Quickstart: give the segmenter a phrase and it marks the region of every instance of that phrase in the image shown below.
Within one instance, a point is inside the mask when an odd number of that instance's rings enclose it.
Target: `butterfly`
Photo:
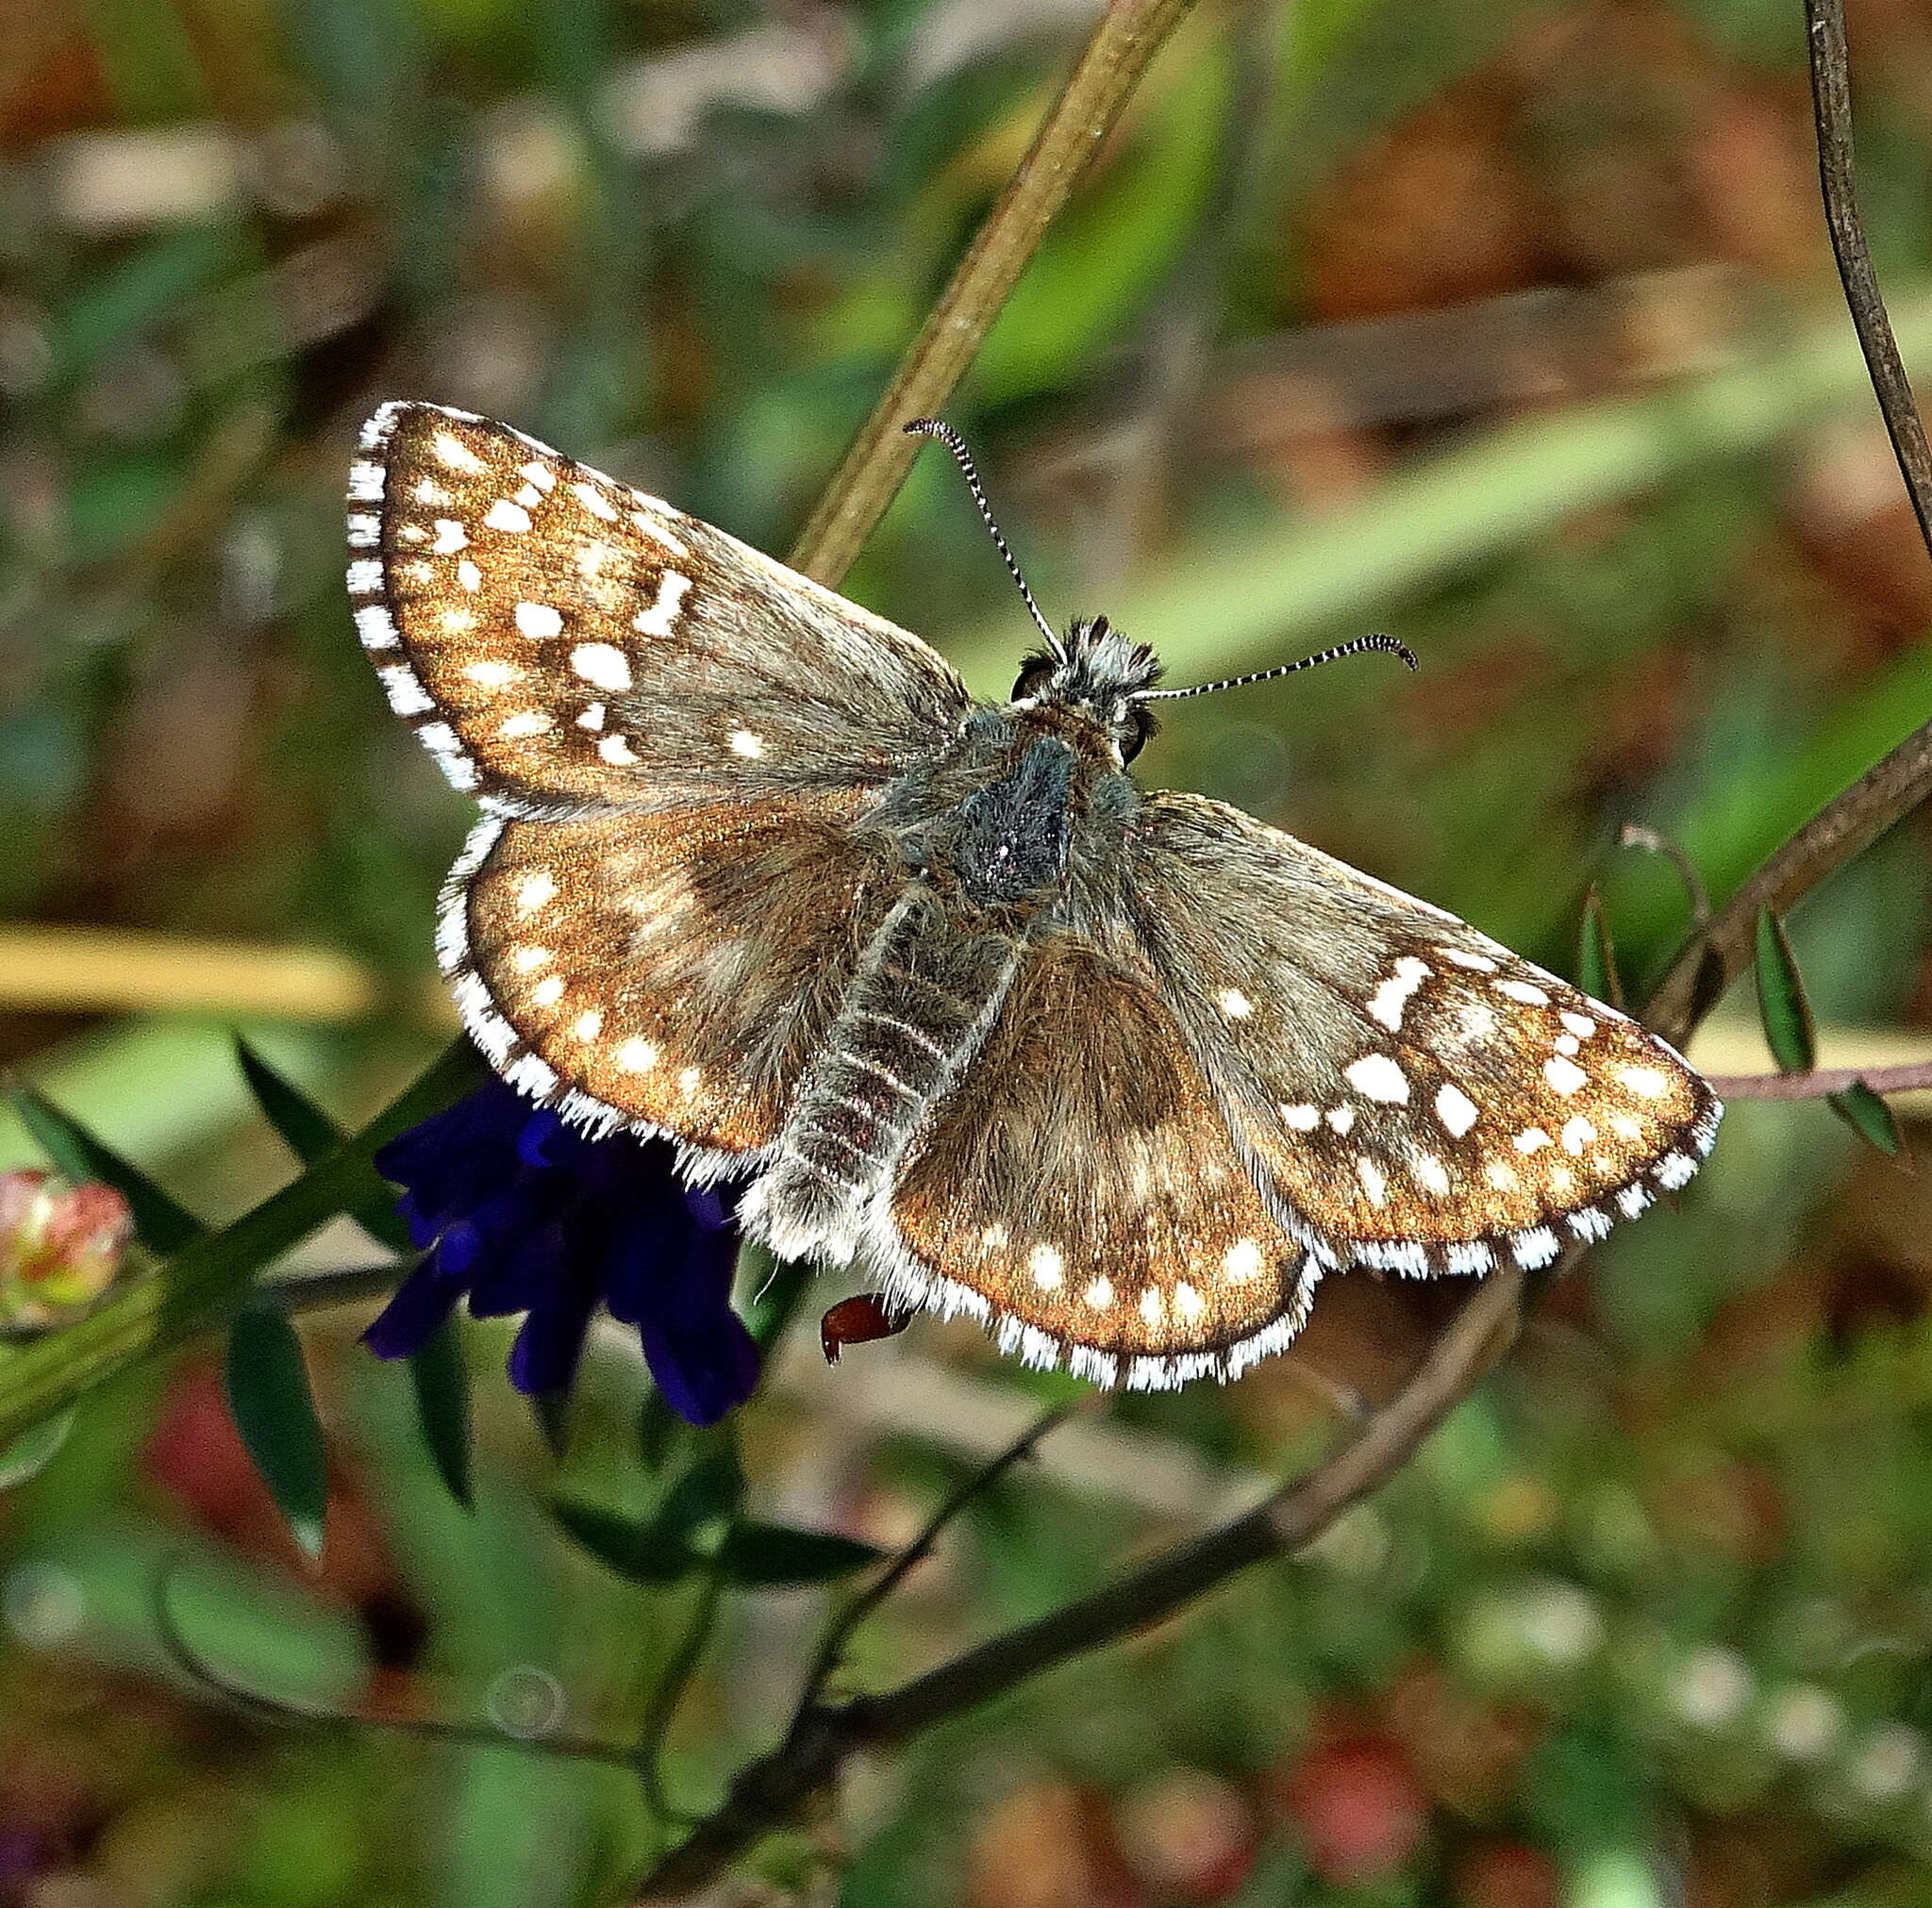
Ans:
[[[394,709],[482,812],[441,894],[436,950],[467,1033],[507,1081],[593,1132],[670,1136],[691,1178],[748,1175],[741,1219],[779,1257],[861,1263],[891,1307],[969,1314],[1029,1363],[1139,1388],[1232,1376],[1293,1339],[1324,1272],[1357,1265],[1415,1277],[1541,1267],[1685,1185],[1712,1144],[1721,1109],[1706,1084],[1660,1039],[1461,921],[1216,800],[1141,788],[1127,772],[1163,696],[1154,652],[1096,618],[1055,635],[993,531],[1044,637],[1003,705],[978,702],[925,642],[722,532],[495,422],[424,403],[386,403],[367,424],[348,482],[353,620]],[[953,447],[991,525],[970,459],[943,425],[919,424]]]

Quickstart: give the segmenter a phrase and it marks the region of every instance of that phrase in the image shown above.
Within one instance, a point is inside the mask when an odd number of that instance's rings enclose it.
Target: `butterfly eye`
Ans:
[[[1031,656],[1024,662],[1016,680],[1012,693],[1012,700],[1020,700],[1037,694],[1047,686],[1058,665],[1053,658],[1045,656]]]
[[[1124,765],[1134,760],[1155,731],[1156,725],[1154,717],[1144,705],[1137,702],[1130,705],[1128,715],[1117,738]]]

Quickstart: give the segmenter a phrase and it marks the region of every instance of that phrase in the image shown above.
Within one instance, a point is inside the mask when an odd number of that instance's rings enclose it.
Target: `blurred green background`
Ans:
[[[426,953],[430,902],[466,813],[385,708],[348,624],[339,497],[356,425],[381,396],[425,396],[493,414],[781,551],[1038,123],[1096,9],[1064,0],[0,0],[0,1056],[218,1219],[288,1171],[233,1070],[235,1023],[343,1117],[363,1113],[446,1037]],[[1720,896],[1818,804],[1926,717],[1932,585],[1839,304],[1816,207],[1798,0],[1203,0],[1165,51],[950,405],[1050,614],[1108,612],[1191,681],[1382,627],[1421,654],[1418,677],[1374,659],[1174,709],[1143,776],[1231,799],[1571,971],[1581,895],[1598,881],[1629,977],[1654,974],[1689,917],[1670,864],[1614,845],[1626,820],[1681,841]],[[1388,1493],[1318,1548],[853,1777],[839,1813],[763,1851],[753,1899],[1093,1908],[1211,1901],[1475,1908],[1904,1908],[1932,1900],[1932,1185],[1863,1150],[1822,1105],[1740,1105],[1680,1209],[1621,1231],[1543,1304],[1518,1353]],[[604,1902],[652,1845],[625,1774],[519,1750],[279,1726],[223,1704],[167,1660],[155,1602],[222,1674],[291,1701],[621,1740],[635,1734],[691,1594],[625,1585],[571,1546],[542,1511],[561,1487],[626,1504],[648,1495],[634,1350],[600,1342],[557,1453],[500,1381],[501,1333],[475,1327],[480,1473],[474,1517],[441,1492],[413,1426],[407,1374],[358,1352],[355,1306],[304,1319],[332,1465],[329,1549],[302,1564],[225,1419],[211,1345],[149,1367],[88,1400],[53,1460],[0,1496],[0,1900],[41,1908]],[[1226,1391],[1123,1401],[1066,1430],[970,1517],[864,1640],[854,1675],[882,1681],[1074,1593],[1307,1460],[1339,1385],[1375,1398],[1400,1381],[1445,1306],[1359,1276],[1327,1286],[1304,1346]],[[758,1510],[890,1544],[1053,1388],[934,1323],[823,1369],[809,1322],[849,1286],[825,1279],[741,1432]],[[1830,1065],[1932,1057],[1925,827],[1910,822],[1837,877],[1791,922]],[[1853,15],[1866,216],[1908,360],[1932,370],[1932,4],[1864,0]],[[929,453],[846,585],[1003,691],[1028,631],[956,475]],[[674,1743],[673,1799],[694,1807],[783,1721],[823,1600],[794,1591],[732,1598]],[[1740,997],[1692,1051],[1716,1072],[1768,1065]],[[316,1268],[369,1259],[347,1222],[304,1250]]]

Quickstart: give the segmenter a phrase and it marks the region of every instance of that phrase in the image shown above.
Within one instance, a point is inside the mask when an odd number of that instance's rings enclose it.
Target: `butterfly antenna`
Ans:
[[[991,509],[970,453],[958,433],[941,420],[928,417],[914,420],[903,427],[905,434],[935,439],[943,444],[958,464],[981,516],[1030,614],[1043,635],[1052,654],[1063,662],[1067,655],[1060,639],[1041,612]]]
[[[1418,658],[1405,644],[1387,635],[1377,634],[1360,637],[1287,665],[1188,689],[1140,690],[1132,698],[1139,701],[1188,698],[1280,677],[1324,664],[1343,657],[1371,651],[1398,655],[1413,672],[1419,668]]]

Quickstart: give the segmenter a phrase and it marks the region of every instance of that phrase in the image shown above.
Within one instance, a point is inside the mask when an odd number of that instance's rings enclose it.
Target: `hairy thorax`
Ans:
[[[893,838],[909,880],[927,888],[987,930],[1020,935],[1048,920],[1066,922],[1090,913],[1084,899],[1114,868],[1141,797],[1120,764],[1107,729],[1083,710],[1058,705],[976,708],[951,750],[887,788],[870,821]]]

